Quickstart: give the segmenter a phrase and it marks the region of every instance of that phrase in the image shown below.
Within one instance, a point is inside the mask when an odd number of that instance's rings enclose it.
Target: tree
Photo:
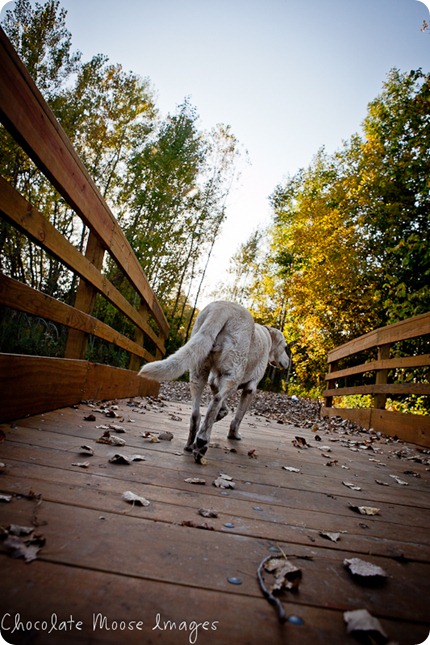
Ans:
[[[368,113],[363,123],[363,136],[355,135],[336,153],[328,155],[321,149],[308,168],[301,170],[284,184],[277,187],[272,196],[273,222],[269,232],[271,247],[253,288],[260,317],[283,321],[286,334],[293,343],[294,364],[297,378],[306,387],[323,387],[327,351],[337,345],[379,326],[430,310],[430,256],[429,233],[430,200],[428,186],[430,171],[430,78],[419,70],[404,74],[392,69],[379,97],[369,104]]]

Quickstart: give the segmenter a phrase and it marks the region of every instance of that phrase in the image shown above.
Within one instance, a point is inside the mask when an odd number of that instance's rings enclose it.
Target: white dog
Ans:
[[[269,363],[281,369],[288,369],[290,361],[287,351],[287,345],[281,331],[255,323],[250,313],[240,305],[224,301],[216,301],[205,307],[198,315],[189,341],[175,353],[166,359],[149,363],[142,367],[138,375],[159,381],[176,379],[187,371],[190,371],[190,387],[192,399],[192,411],[189,436],[185,449],[194,452],[195,461],[199,464],[207,450],[213,424],[228,414],[226,400],[229,395],[238,389],[243,390],[236,414],[230,425],[228,439],[240,439],[238,428],[248,408]],[[200,426],[200,403],[202,393],[207,382],[211,388],[213,396],[204,419]]]

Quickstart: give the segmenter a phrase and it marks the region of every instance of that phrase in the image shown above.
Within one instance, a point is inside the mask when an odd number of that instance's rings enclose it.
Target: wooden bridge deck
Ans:
[[[226,439],[228,417],[215,426],[206,466],[197,466],[189,454],[183,452],[190,408],[189,404],[135,399],[132,403],[119,400],[115,418],[85,404],[3,425],[4,440],[0,445],[0,524],[2,531],[0,546],[1,577],[0,626],[7,643],[72,643],[253,644],[270,643],[343,645],[357,641],[346,630],[344,612],[365,608],[378,619],[389,640],[401,645],[422,643],[429,633],[430,561],[430,472],[426,454],[407,444],[381,441],[365,444],[367,435],[346,435],[334,430],[317,438],[314,432],[248,415],[243,422],[243,441],[231,445]],[[284,592],[281,598],[288,616],[298,616],[303,624],[279,623],[275,610],[262,595],[256,576],[260,562],[279,549],[303,572],[298,592]],[[31,527],[46,540],[33,562],[11,558],[9,527],[14,524]],[[375,579],[356,579],[344,566],[345,558],[357,557],[382,567],[389,577],[378,583]],[[126,432],[110,434],[125,439],[127,445],[118,447],[95,442],[112,422]],[[122,465],[108,462],[114,453],[145,456],[145,460]],[[219,489],[212,484],[221,472],[233,477],[235,489]],[[121,498],[126,490],[150,500],[149,506],[131,505]],[[151,442],[143,433],[173,432],[172,441]],[[360,515],[351,506],[378,507],[378,515]],[[206,519],[198,514],[200,508],[216,510],[218,517]],[[82,444],[94,448],[94,456],[79,455]],[[310,448],[293,446],[295,436],[303,437]],[[340,533],[336,542],[324,537],[320,532]],[[187,483],[186,478],[204,478],[205,485]],[[362,490],[349,489],[343,482],[352,483]],[[87,469],[75,464],[89,462]]]

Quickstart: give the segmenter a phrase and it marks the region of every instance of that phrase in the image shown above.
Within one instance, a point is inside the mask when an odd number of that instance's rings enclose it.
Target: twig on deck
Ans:
[[[285,610],[282,604],[278,598],[277,598],[267,589],[264,581],[262,572],[265,565],[273,556],[266,556],[260,564],[257,571],[257,575],[259,584],[264,596],[272,606],[274,606],[277,612],[279,620],[282,623],[286,622],[287,618]]]

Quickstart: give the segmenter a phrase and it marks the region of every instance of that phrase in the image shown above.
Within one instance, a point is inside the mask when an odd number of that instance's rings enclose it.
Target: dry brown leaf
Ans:
[[[130,491],[127,491],[123,493],[122,498],[129,503],[133,504],[134,505],[143,506],[145,507],[150,505],[149,501],[143,497],[136,494]]]
[[[353,511],[361,514],[364,515],[372,516],[377,515],[381,512],[379,508],[364,506],[357,506],[350,504],[349,506]]]
[[[206,518],[217,518],[219,514],[217,512],[210,509],[204,509],[202,508],[198,510],[198,514]]]
[[[186,478],[184,481],[187,483],[193,484],[202,485],[206,484],[206,480],[194,477],[190,477],[192,478]]]
[[[162,441],[171,441],[174,437],[173,433],[172,433],[168,431],[165,431],[158,434],[158,439]]]
[[[388,639],[387,635],[384,631],[378,619],[374,617],[365,609],[361,609],[357,610],[344,612],[344,620],[347,625],[347,634],[356,633],[365,633],[370,635],[372,634],[376,636],[377,642],[381,642],[381,637]],[[382,641],[382,642],[386,642],[386,640]]]
[[[271,592],[280,591],[286,589],[296,591],[301,581],[302,575],[302,571],[286,558],[277,558],[275,557],[268,560],[265,565],[265,570],[275,575],[275,580],[271,588]]]
[[[362,490],[361,487],[360,487],[353,483],[344,481],[343,480],[342,484],[347,487],[351,489],[356,491],[360,491]]]
[[[320,531],[319,535],[330,540],[334,542],[337,542],[340,538],[340,533],[329,532],[325,531]]]
[[[27,539],[13,535],[9,535],[3,543],[5,547],[9,549],[13,558],[23,558],[28,563],[36,559],[39,551],[45,542],[45,538],[43,536],[37,535]]]
[[[76,462],[71,465],[74,466],[86,469],[87,468],[89,468],[90,464],[89,462]]]
[[[349,570],[352,575],[361,577],[362,578],[387,578],[387,573],[381,567],[365,561],[359,558],[353,558],[349,559],[344,559],[344,566]]]
[[[235,483],[230,476],[226,475],[220,474],[220,476],[213,481],[213,485],[219,488],[228,489],[230,488],[233,489],[235,488]]]

